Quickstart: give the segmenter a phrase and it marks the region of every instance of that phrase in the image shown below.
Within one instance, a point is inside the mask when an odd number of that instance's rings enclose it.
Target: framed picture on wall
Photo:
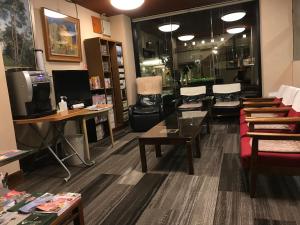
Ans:
[[[46,8],[42,8],[41,11],[44,38],[46,57],[47,61],[53,61],[76,62],[80,62],[82,59],[81,47],[80,26],[80,20],[48,9]]]

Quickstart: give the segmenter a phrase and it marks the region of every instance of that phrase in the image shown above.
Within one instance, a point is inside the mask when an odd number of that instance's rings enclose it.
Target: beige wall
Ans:
[[[298,60],[296,61],[294,61],[293,64],[293,84],[298,87],[300,87],[300,61]]]
[[[54,62],[49,62],[45,61],[46,70],[50,73],[53,70],[59,70],[86,69],[86,63],[84,49],[83,44],[83,40],[88,38],[97,37],[101,36],[101,35],[93,32],[91,16],[99,16],[99,14],[87,9],[77,5],[78,9],[78,17],[80,20],[81,37],[82,45],[82,57],[83,59],[81,63]],[[31,0],[34,12],[35,34],[35,42],[36,48],[40,49],[44,49],[44,42],[42,30],[41,18],[40,11],[41,7],[45,7],[69,16],[76,17],[76,12],[75,5],[67,2],[63,0]]]
[[[263,94],[266,95],[270,92],[277,90],[280,84],[293,84],[293,37],[292,14],[292,0],[260,0],[261,41],[262,67]]]
[[[125,67],[127,88],[128,102],[131,106],[131,104],[135,104],[136,100],[136,72],[134,54],[133,42],[132,35],[131,20],[130,18],[124,15],[120,15],[116,16],[110,17],[111,27],[112,38],[118,41],[122,42],[123,46],[124,56],[124,65]]]
[[[5,70],[3,62],[2,54],[0,54],[0,100],[1,104],[0,111],[0,152],[3,152],[12,149],[16,149],[16,144],[15,135],[12,118],[7,87],[5,74]],[[6,166],[0,168],[0,172],[7,172],[10,174],[19,171],[19,164],[17,161]]]

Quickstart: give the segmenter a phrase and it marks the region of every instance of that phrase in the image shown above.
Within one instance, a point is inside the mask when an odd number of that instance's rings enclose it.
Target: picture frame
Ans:
[[[46,8],[41,8],[42,25],[43,29],[43,33],[45,48],[46,57],[47,61],[73,62],[81,62],[82,60],[81,42],[80,29],[80,20],[60,13]]]

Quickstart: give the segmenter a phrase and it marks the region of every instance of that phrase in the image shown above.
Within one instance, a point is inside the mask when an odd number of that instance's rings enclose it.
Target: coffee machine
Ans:
[[[49,77],[46,72],[40,71],[7,71],[6,74],[7,82],[9,93],[12,112],[14,118],[34,118],[52,114],[56,112],[52,108],[50,96],[51,90],[51,81]]]

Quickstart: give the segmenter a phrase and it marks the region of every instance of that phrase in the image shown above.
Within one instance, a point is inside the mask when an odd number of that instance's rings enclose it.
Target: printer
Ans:
[[[50,96],[51,90],[51,81],[49,77],[46,72],[40,71],[7,71],[6,74],[7,82],[9,93],[12,112],[14,118],[34,118],[52,114],[57,111],[52,109]]]

